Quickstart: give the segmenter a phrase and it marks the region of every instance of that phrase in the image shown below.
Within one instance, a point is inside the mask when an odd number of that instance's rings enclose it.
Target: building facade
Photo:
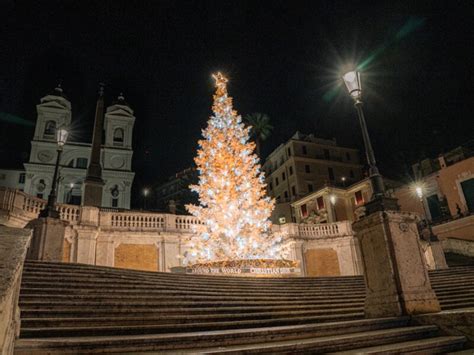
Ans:
[[[188,204],[198,204],[198,194],[190,190],[189,186],[198,183],[198,173],[196,167],[191,167],[179,172],[168,179],[168,181],[153,188],[155,199],[155,207],[161,211],[168,211],[172,213],[183,214],[187,214],[187,211],[185,207]]]
[[[57,154],[56,129],[62,126],[71,127],[71,119],[72,111],[70,102],[63,93],[62,89],[58,86],[53,93],[42,98],[37,107],[37,117],[34,136],[31,142],[31,150],[28,162],[24,164],[25,170],[0,170],[0,177],[5,176],[4,180],[0,180],[0,185],[19,189],[24,191],[28,194],[39,198],[46,199],[50,192]],[[108,107],[105,114],[104,125],[105,140],[101,150],[102,177],[105,183],[103,188],[102,201],[102,206],[129,209],[131,188],[134,176],[131,165],[133,152],[132,145],[132,136],[135,117],[131,108],[120,95],[115,103]],[[72,131],[72,138],[65,145],[61,156],[57,195],[57,202],[80,205],[83,197],[83,183],[85,178],[91,152],[91,144],[72,141],[74,135]]]
[[[272,216],[272,222],[278,224],[296,221],[296,217],[291,208],[291,203],[325,186],[348,186],[363,178],[363,168],[360,162],[358,150],[338,146],[335,140],[326,140],[317,138],[312,135],[305,135],[297,132],[285,143],[280,145],[268,156],[263,165],[263,169],[265,172],[268,195],[276,199],[276,206]]]

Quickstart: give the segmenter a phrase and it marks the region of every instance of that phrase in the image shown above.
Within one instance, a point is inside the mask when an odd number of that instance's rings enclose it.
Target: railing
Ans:
[[[83,207],[74,205],[58,204],[57,208],[60,214],[60,218],[74,225],[81,223],[81,218],[88,223],[92,222],[104,229],[146,231],[162,231],[186,233],[193,233],[201,231],[205,228],[204,224],[195,217],[191,216],[116,209]],[[31,220],[37,218],[40,211],[46,206],[46,201],[35,197],[29,196],[21,191],[5,188],[0,188],[0,210],[7,211],[9,215],[22,220],[24,226]],[[311,239],[344,236],[353,234],[350,222],[346,221],[326,224],[301,224],[291,223],[274,226],[274,232],[290,237]]]
[[[110,220],[110,226],[117,228],[129,228],[152,229],[164,229],[165,225],[165,216],[160,214],[145,213],[137,212],[104,212],[107,213],[111,213]]]

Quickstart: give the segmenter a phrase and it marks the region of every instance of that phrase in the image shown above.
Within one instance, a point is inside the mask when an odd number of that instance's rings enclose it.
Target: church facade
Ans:
[[[56,130],[60,126],[71,127],[72,110],[70,101],[65,97],[61,88],[57,87],[53,93],[42,98],[37,106],[37,119],[28,162],[24,164],[24,171],[12,170],[0,170],[0,185],[22,190],[29,195],[44,199],[47,199],[51,189],[54,170],[57,155]],[[133,152],[132,145],[132,135],[135,118],[134,113],[121,94],[115,102],[106,109],[104,120],[104,141],[101,148],[101,155],[102,177],[104,182],[102,197],[102,207],[107,207],[129,209],[131,189],[134,176],[131,165]],[[91,153],[91,143],[74,142],[74,134],[72,130],[69,140],[64,147],[61,155],[57,196],[58,203],[80,205],[83,199],[84,189],[84,183]]]

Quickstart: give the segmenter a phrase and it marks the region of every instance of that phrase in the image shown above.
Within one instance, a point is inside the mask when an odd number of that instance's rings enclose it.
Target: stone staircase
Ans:
[[[29,262],[25,264],[20,297],[21,317],[21,333],[15,347],[16,354],[88,353],[108,352],[217,353],[291,353],[300,352],[323,353],[347,351],[369,353],[444,353],[463,349],[465,337],[441,335],[436,326],[429,325],[419,326],[410,324],[409,318],[364,319],[363,311],[365,291],[363,277],[277,278],[246,278],[202,276],[146,272],[76,264]],[[431,273],[432,283],[444,309],[474,307],[474,266],[465,266]]]

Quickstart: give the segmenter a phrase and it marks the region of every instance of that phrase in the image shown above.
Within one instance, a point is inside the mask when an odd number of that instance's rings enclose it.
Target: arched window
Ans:
[[[56,130],[56,122],[52,120],[50,120],[46,122],[44,133],[45,136],[52,136],[54,137]]]
[[[121,128],[117,128],[114,130],[113,141],[114,145],[122,145],[124,141],[124,130]]]

